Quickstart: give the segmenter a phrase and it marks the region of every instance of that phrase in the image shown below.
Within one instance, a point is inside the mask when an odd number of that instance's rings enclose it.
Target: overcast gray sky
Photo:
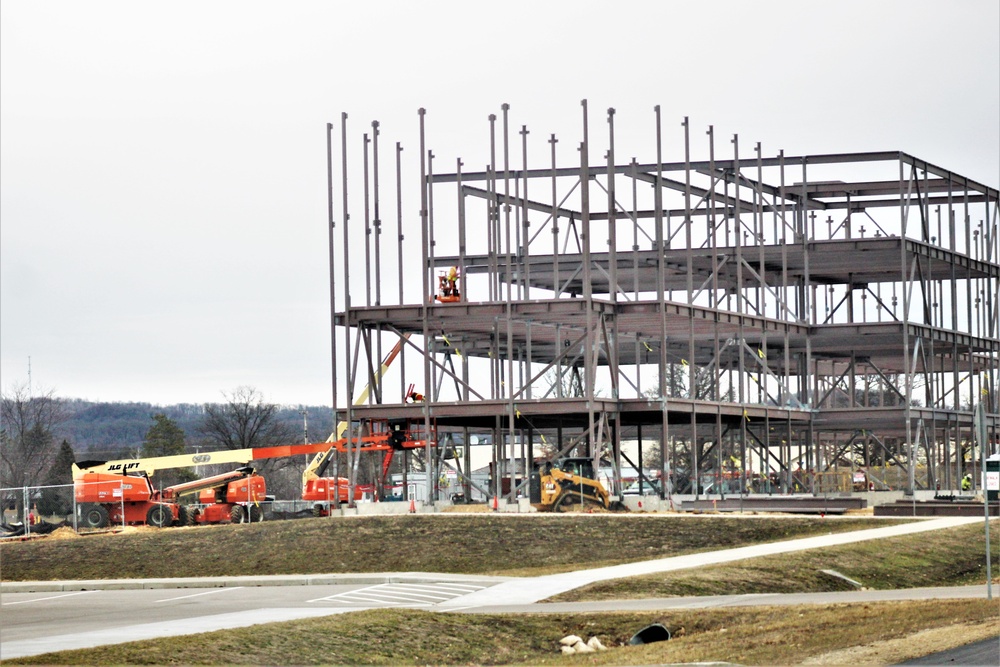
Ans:
[[[457,156],[481,156],[487,116],[505,102],[540,143],[552,132],[566,136],[565,149],[579,141],[580,99],[588,98],[596,127],[610,105],[623,132],[641,123],[648,138],[653,105],[661,104],[666,127],[689,115],[694,129],[713,124],[720,138],[739,133],[748,153],[759,140],[766,155],[900,149],[996,188],[1000,182],[1000,4],[996,0],[772,2],[242,2],[36,2],[4,0],[0,7],[0,369],[4,388],[27,380],[29,356],[34,387],[65,397],[161,403],[214,401],[239,385],[254,385],[270,400],[284,404],[330,404],[325,125],[347,111],[353,132],[363,132],[374,118],[382,122],[384,182],[391,182],[392,144],[401,140],[406,158],[416,160],[417,107],[428,109],[428,146],[451,172]],[[653,147],[637,145],[619,160],[654,161]],[[404,213],[414,225],[418,206],[411,197]]]

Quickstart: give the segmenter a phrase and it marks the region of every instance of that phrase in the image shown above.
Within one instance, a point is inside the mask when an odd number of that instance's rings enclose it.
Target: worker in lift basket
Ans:
[[[424,396],[413,389],[407,397],[407,402],[415,403],[424,401]]]
[[[459,296],[459,292],[457,288],[458,272],[457,267],[452,266],[446,274],[446,279],[445,296]]]

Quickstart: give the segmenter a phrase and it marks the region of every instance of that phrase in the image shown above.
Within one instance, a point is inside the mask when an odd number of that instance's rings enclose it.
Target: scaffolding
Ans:
[[[488,118],[489,161],[483,170],[435,173],[422,108],[417,114],[420,172],[403,179],[400,142],[395,145],[396,248],[384,240],[380,183],[378,121],[362,138],[363,203],[349,197],[348,173],[356,178],[345,113],[340,120],[340,173],[334,171],[335,126],[327,125],[334,405],[349,424],[402,419],[468,444],[475,433],[493,446],[492,495],[517,496],[514,475],[542,450],[551,457],[572,452],[622,466],[622,441],[636,439],[659,468],[659,494],[813,490],[816,476],[863,472],[867,488],[958,489],[966,473],[978,483],[980,450],[973,436],[973,410],[981,400],[986,412],[989,454],[996,452],[1000,427],[998,400],[1000,251],[997,190],[900,151],[787,156],[782,151],[766,156],[759,142],[742,154],[738,135],[719,141],[709,125],[697,158],[688,118],[681,123],[683,150],[666,160],[660,107],[652,111],[646,161],[616,162],[615,109],[608,109],[606,139],[594,142],[584,100],[578,161],[559,165],[554,134],[530,167],[527,126],[512,135],[508,104]],[[363,405],[337,400],[339,376],[348,395],[376,375],[382,350],[404,339],[424,400],[408,403],[405,391],[374,391]],[[401,201],[408,182],[419,195],[419,216],[404,216]],[[351,270],[362,263],[366,298],[353,300]],[[422,466],[445,465],[434,438],[428,438]],[[404,252],[404,230],[420,233],[420,252]],[[362,229],[353,208],[363,208],[363,250],[348,228]],[[604,160],[591,160],[594,149],[604,149]],[[398,279],[396,294],[384,286]]]

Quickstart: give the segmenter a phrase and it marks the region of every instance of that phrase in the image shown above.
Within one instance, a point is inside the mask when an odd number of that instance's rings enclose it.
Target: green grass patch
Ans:
[[[872,589],[888,589],[985,584],[985,541],[983,525],[967,525],[923,534],[894,537],[808,551],[761,557],[737,562],[596,583],[555,596],[548,601],[573,601],[717,595],[810,592],[849,590],[854,586],[842,580],[825,574],[821,570],[834,570]],[[991,522],[992,574],[1000,577],[1000,522]]]
[[[962,625],[967,637],[971,627],[978,634],[1000,631],[995,602],[983,600],[933,601],[787,607],[738,608],[639,613],[487,615],[400,610],[370,610],[315,619],[262,625],[201,634],[68,651],[3,661],[8,664],[102,665],[123,664],[257,665],[262,664],[389,665],[468,665],[555,664],[632,665],[724,661],[750,665],[799,663],[811,657],[851,647],[902,638],[927,629]],[[558,639],[568,634],[600,638],[609,651],[565,657],[558,653]],[[676,633],[671,641],[633,647],[624,645],[634,632],[650,623],[661,622]],[[911,642],[909,657],[922,656],[920,642]]]
[[[67,540],[40,540],[0,544],[3,581],[258,575],[414,571],[528,576],[673,556],[688,553],[877,527],[905,521],[862,518],[690,516],[664,515],[590,515],[580,516],[448,514],[307,519],[253,524],[141,530]]]

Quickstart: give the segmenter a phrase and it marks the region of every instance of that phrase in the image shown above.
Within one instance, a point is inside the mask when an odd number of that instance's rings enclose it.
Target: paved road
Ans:
[[[0,614],[3,626],[0,659],[158,637],[169,637],[269,622],[307,618],[377,607],[411,607],[457,612],[480,612],[636,610],[740,605],[821,603],[886,599],[923,599],[941,597],[985,597],[985,586],[907,591],[864,591],[818,594],[729,596],[551,604],[536,604],[543,598],[597,581],[700,566],[709,564],[939,529],[981,519],[944,518],[886,527],[631,564],[534,578],[500,578],[412,573],[366,575],[285,576],[83,582],[42,582],[0,585]]]
[[[1000,664],[1000,636],[945,651],[904,662],[902,665],[951,665],[992,667]]]

